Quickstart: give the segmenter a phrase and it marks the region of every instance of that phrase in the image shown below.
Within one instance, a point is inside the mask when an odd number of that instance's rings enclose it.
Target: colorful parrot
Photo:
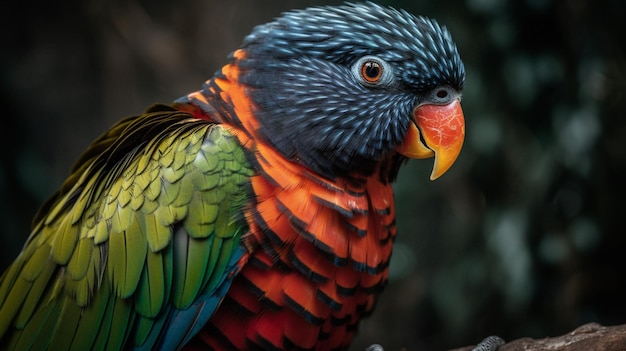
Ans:
[[[406,158],[434,158],[433,180],[448,170],[459,154],[464,138],[464,118],[459,102],[466,72],[449,32],[433,20],[368,2],[290,11],[268,24],[256,27],[225,65],[197,91],[166,105],[155,105],[141,115],[125,118],[95,140],[78,160],[66,181],[35,215],[32,231],[21,253],[0,279],[0,348],[11,350],[68,350],[283,349],[324,350],[348,348],[361,318],[369,314],[388,279],[388,268],[396,231],[392,183]]]

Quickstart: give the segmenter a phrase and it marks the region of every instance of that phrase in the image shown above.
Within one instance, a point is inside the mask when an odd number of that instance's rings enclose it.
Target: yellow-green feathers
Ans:
[[[42,209],[36,218],[34,229],[22,253],[0,279],[0,346],[18,349],[36,348],[48,345],[53,348],[84,350],[93,347],[120,348],[127,340],[136,345],[154,341],[170,310],[188,308],[198,297],[220,287],[238,248],[240,237],[247,229],[241,210],[248,197],[248,177],[252,175],[243,151],[232,136],[221,127],[164,106],[158,106],[145,114],[122,121],[93,143],[82,157],[61,189]]]

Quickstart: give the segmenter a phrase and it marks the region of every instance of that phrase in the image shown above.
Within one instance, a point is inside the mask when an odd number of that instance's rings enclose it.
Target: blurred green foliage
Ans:
[[[391,350],[445,349],[474,343],[494,333],[508,339],[562,334],[585,322],[594,321],[606,324],[626,323],[626,281],[622,275],[626,265],[626,238],[622,211],[626,190],[626,110],[623,103],[626,91],[625,4],[619,1],[496,0],[398,1],[382,2],[437,19],[450,29],[464,59],[468,73],[463,102],[466,118],[467,142],[458,162],[443,178],[431,183],[428,178],[431,161],[411,161],[403,170],[396,188],[399,232],[392,264],[391,281],[373,316],[364,322],[353,350],[375,342]],[[75,1],[43,2],[34,7],[25,2],[5,2],[0,5],[2,34],[0,97],[3,109],[0,133],[0,267],[5,268],[21,249],[36,208],[60,185],[72,163],[92,139],[122,117],[140,112],[154,102],[167,102],[196,89],[220,67],[254,25],[266,22],[284,10],[339,1],[150,1]]]

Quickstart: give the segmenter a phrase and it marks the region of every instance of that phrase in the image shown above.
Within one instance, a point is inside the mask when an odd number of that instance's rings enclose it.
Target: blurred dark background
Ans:
[[[407,2],[379,1],[438,19],[452,31],[468,73],[464,98],[467,139],[459,160],[447,174],[435,182],[428,181],[432,161],[412,161],[403,170],[396,188],[399,230],[390,283],[373,316],[363,323],[353,349],[360,350],[374,342],[383,344],[386,350],[437,350],[469,345],[493,333],[510,340],[524,336],[539,337],[560,335],[588,321],[610,324],[626,323],[626,237],[624,230],[626,183],[626,20],[626,1],[558,0],[424,0]],[[0,268],[4,269],[17,254],[29,232],[30,221],[38,206],[60,185],[73,162],[90,141],[123,116],[141,112],[153,102],[168,102],[196,89],[220,67],[254,25],[267,22],[284,10],[339,1],[222,1],[73,0],[62,2],[3,1],[1,5],[0,101],[3,106],[0,139]]]

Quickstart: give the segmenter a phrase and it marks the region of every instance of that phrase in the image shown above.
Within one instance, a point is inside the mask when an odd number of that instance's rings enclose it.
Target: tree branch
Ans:
[[[569,333],[558,337],[539,339],[534,339],[526,337],[509,342],[499,348],[498,351],[538,351],[542,350],[559,351],[587,351],[592,350],[615,351],[622,351],[626,350],[626,324],[614,326],[603,326],[596,323],[590,323],[581,326]],[[470,351],[475,346],[469,346],[449,351]]]

